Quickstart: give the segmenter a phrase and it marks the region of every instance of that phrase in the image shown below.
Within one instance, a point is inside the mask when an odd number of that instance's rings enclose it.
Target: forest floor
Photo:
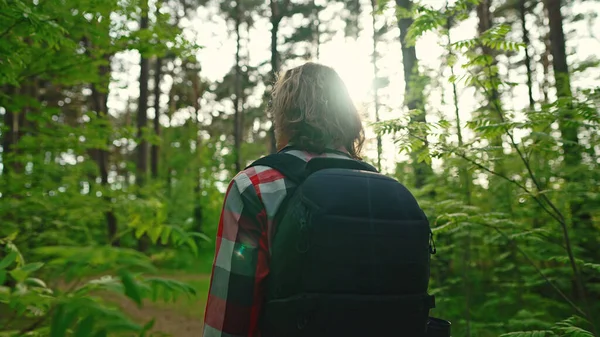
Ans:
[[[181,273],[163,272],[156,276],[168,279],[172,279],[183,282],[191,286],[196,290],[197,296],[193,297],[181,296],[175,301],[169,302],[160,301],[156,302],[145,300],[141,309],[131,300],[120,294],[105,292],[97,294],[108,302],[118,306],[134,320],[139,324],[144,325],[154,318],[155,322],[152,331],[166,334],[175,337],[202,337],[202,332],[204,312],[210,279],[208,274]],[[5,323],[10,323],[12,329],[19,330],[32,324],[32,319],[15,319],[15,313],[0,303],[0,327],[4,327]],[[67,288],[69,284],[56,284],[61,288]]]
[[[118,305],[138,323],[143,324],[147,323],[152,317],[156,320],[152,331],[165,333],[174,337],[202,337],[202,332],[204,312],[209,283],[209,276],[204,274],[176,274],[174,275],[158,275],[161,277],[185,282],[196,289],[198,295],[194,298],[189,298],[182,295],[176,302],[158,302],[144,301],[143,306],[139,309],[135,303],[124,296],[113,294],[108,294],[103,297],[107,300]]]

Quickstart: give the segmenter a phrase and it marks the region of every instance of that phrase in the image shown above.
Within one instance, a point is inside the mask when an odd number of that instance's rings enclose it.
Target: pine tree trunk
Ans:
[[[137,137],[138,143],[137,152],[136,181],[140,190],[145,185],[148,168],[148,141],[146,140],[145,129],[147,126],[147,116],[149,89],[148,91],[149,73],[149,59],[141,54],[140,63],[140,70],[139,83],[140,89],[137,119]],[[140,30],[144,30],[148,28],[148,0],[144,0],[142,4],[142,15],[140,25]],[[150,243],[147,235],[143,235],[138,242],[138,249],[143,252],[147,250]]]
[[[380,122],[379,109],[379,93],[378,68],[377,64],[378,56],[377,52],[378,38],[378,33],[376,30],[376,20],[377,0],[371,0],[372,9],[373,11],[372,15],[373,43],[373,47],[372,60],[374,84],[373,91],[373,95],[375,114],[375,118],[376,122]],[[382,138],[379,133],[376,138],[377,146],[377,169],[381,171],[382,143]]]
[[[23,160],[21,156],[23,153],[23,149],[16,147],[25,134],[26,124],[27,120],[26,117],[31,109],[28,103],[27,105],[20,110],[15,116],[13,122],[13,130],[12,130],[14,139],[12,152],[15,156],[14,160],[11,165],[11,169],[14,173],[19,174],[23,172],[24,167]],[[31,86],[30,82],[21,85],[16,94],[19,95],[30,96]]]
[[[545,0],[544,3],[549,19],[552,62],[555,80],[555,85],[558,98],[570,98],[572,95],[566,50],[566,45],[563,27],[563,20],[561,10],[561,0]],[[562,147],[564,155],[564,162],[569,172],[567,176],[568,181],[581,186],[582,182],[577,180],[576,168],[581,164],[582,156],[578,136],[578,127],[569,122],[574,118],[571,108],[573,107],[569,106],[567,108],[563,108],[559,117],[559,127],[564,141]],[[584,201],[578,198],[574,198],[571,202],[571,210],[573,217],[574,228],[583,233],[582,237],[586,241],[583,245],[586,250],[587,255],[594,257],[598,255],[599,245],[594,235],[587,235],[584,233],[594,233],[595,231],[591,215],[588,211],[584,210]],[[581,190],[583,186],[576,189]]]
[[[407,44],[406,38],[409,29],[413,22],[412,16],[398,19],[398,25],[400,32],[401,51],[402,51],[405,86],[405,103],[409,110],[419,109],[422,111],[418,115],[411,117],[411,121],[420,123],[426,121],[426,116],[424,108],[423,88],[419,80],[418,63],[415,47]],[[424,186],[427,178],[432,174],[432,168],[426,163],[417,161],[420,151],[428,151],[426,143],[424,149],[417,151],[411,153],[413,169],[415,176],[415,187],[420,188]],[[410,11],[413,4],[411,0],[396,0],[397,6],[405,10]]]
[[[144,185],[147,172],[148,160],[148,142],[145,138],[144,130],[147,126],[148,93],[149,71],[149,60],[143,54],[140,59],[140,68],[139,85],[140,89],[139,98],[137,118],[137,137],[138,141],[137,156],[137,175],[136,179],[140,187]],[[148,8],[148,4],[146,0],[143,11],[140,28],[143,30],[148,28],[148,16],[147,12]]]
[[[520,16],[522,28],[523,37],[523,41],[525,45],[525,63],[527,74],[527,80],[529,103],[529,109],[533,110],[535,106],[535,101],[533,97],[533,88],[532,73],[531,58],[529,52],[530,40],[529,36],[529,32],[526,26],[527,0],[520,0],[519,9]]]
[[[570,75],[567,61],[566,44],[563,28],[563,20],[560,0],[543,0],[549,20],[552,60],[557,98],[572,98],[570,79]],[[578,126],[569,123],[574,119],[572,111],[573,105],[569,104],[560,110],[559,121],[559,128],[564,140],[562,146],[565,166],[567,170],[565,178],[570,185],[575,185],[577,190],[583,190],[585,182],[580,179],[576,169],[581,164],[582,156],[578,136]],[[570,198],[570,208],[572,216],[573,228],[580,241],[579,245],[584,249],[583,258],[587,260],[598,258],[599,244],[591,214],[584,209],[585,203],[580,196]],[[576,278],[574,282],[579,299],[586,304],[588,314],[592,314],[587,302],[584,282],[578,274],[576,265],[572,263]],[[565,228],[565,240],[567,240],[567,233]],[[592,325],[595,319],[590,317]]]
[[[242,168],[241,163],[241,131],[242,127],[241,123],[242,107],[241,97],[242,93],[241,82],[240,52],[241,46],[241,37],[240,31],[242,11],[241,6],[242,0],[237,0],[236,7],[236,16],[235,20],[236,32],[235,78],[235,93],[234,108],[235,112],[234,119],[234,145],[235,167],[236,172],[240,172]]]
[[[499,75],[490,69],[497,65],[496,55],[492,49],[486,46],[481,46],[482,53],[491,57],[491,64],[485,66],[486,79],[490,84],[487,88],[483,88],[486,101],[486,110],[489,115],[489,118],[497,123],[501,123],[504,119],[498,87],[500,82]],[[499,191],[499,193],[494,194],[495,199],[493,203],[496,211],[508,213],[512,212],[511,197],[511,187],[506,181],[496,176],[490,176],[490,188]],[[492,28],[493,24],[492,14],[490,10],[492,0],[483,0],[477,5],[478,29],[478,34],[481,35],[488,30]],[[490,139],[490,143],[493,148],[491,154],[493,158],[493,169],[503,176],[506,172],[503,149],[503,141],[502,137],[495,137]]]
[[[172,118],[176,110],[175,89],[173,85],[169,90],[168,97],[168,106],[166,114],[168,120],[167,125],[171,126],[171,122]],[[170,162],[168,164],[166,159],[165,162],[168,165],[166,169],[166,177],[167,195],[171,196],[172,192],[173,182],[172,183],[173,175],[173,169]],[[163,154],[163,158],[168,158],[167,156],[170,151],[170,146],[171,138],[164,134],[162,135],[166,138],[166,142],[167,146],[165,146],[162,152]],[[173,72],[171,72],[171,76],[173,76]]]
[[[193,214],[195,225],[194,230],[198,232],[202,232],[203,209],[201,201],[202,193],[201,159],[201,154],[200,149],[201,143],[201,139],[199,131],[200,129],[200,120],[199,116],[200,112],[200,99],[202,90],[200,86],[199,75],[195,73],[192,76],[193,95],[194,103],[193,101],[195,122],[191,125],[194,131],[193,133],[196,143],[195,154],[194,169],[195,173],[194,190],[195,205],[194,206]]]
[[[157,137],[161,136],[160,135],[160,98],[161,92],[160,88],[162,64],[162,59],[159,57],[157,57],[155,62],[154,81],[154,111],[155,115],[153,121],[154,132]],[[152,178],[157,180],[159,171],[159,144],[152,144],[151,149],[151,170]]]
[[[96,112],[99,119],[108,119],[107,103],[108,99],[110,72],[110,55],[106,55],[105,60],[109,63],[99,67],[99,75],[103,82],[100,89],[95,85],[91,86],[92,94],[91,96],[93,107]],[[120,240],[117,238],[118,226],[116,217],[112,209],[112,202],[111,197],[104,192],[103,199],[106,205],[108,205],[108,209],[105,213],[108,240],[109,244],[116,247],[120,246]],[[108,182],[109,162],[109,151],[102,149],[96,149],[96,159],[99,170],[101,180],[101,184],[104,190],[109,190]],[[108,138],[106,141],[109,142]]]
[[[278,4],[277,0],[271,0],[270,3],[271,15],[270,20],[272,25],[271,34],[271,75],[272,83],[274,84],[277,78],[277,74],[280,66],[279,61],[279,55],[277,47],[278,34],[279,26],[281,19],[281,9]],[[270,153],[277,153],[277,146],[275,132],[274,119],[272,115],[271,118],[272,125],[269,130],[270,146]]]
[[[5,129],[2,133],[2,144],[3,150],[2,154],[3,166],[3,170],[2,174],[4,177],[4,179],[8,181],[7,177],[10,173],[10,169],[12,164],[9,164],[10,161],[7,157],[11,156],[13,151],[13,147],[16,143],[18,126],[14,124],[19,120],[15,118],[15,113],[7,105],[3,104],[5,111],[3,119],[3,122]],[[5,91],[6,97],[10,98],[14,97],[16,90],[14,86],[8,86]]]
[[[543,72],[543,77],[541,87],[541,93],[543,97],[543,104],[549,104],[549,97],[548,88],[550,87],[549,83],[550,63],[551,48],[550,35],[549,29],[545,28],[543,36],[544,49],[542,53],[540,62],[542,66]],[[547,12],[544,8],[542,15],[537,17],[537,21],[536,24],[540,27],[546,27],[547,25],[545,20],[547,16]]]
[[[315,51],[314,55],[312,55],[315,60],[318,60],[320,55],[320,24],[321,26],[319,15],[321,10],[318,8],[315,0],[312,1],[313,13],[313,17],[311,21],[311,26],[312,30],[313,40]]]

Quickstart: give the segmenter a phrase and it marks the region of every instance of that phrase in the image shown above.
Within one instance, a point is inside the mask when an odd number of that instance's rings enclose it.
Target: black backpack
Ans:
[[[428,294],[430,254],[435,253],[431,232],[427,218],[410,192],[396,180],[381,174],[371,165],[353,159],[316,157],[307,162],[283,151],[257,160],[249,166],[266,166],[276,169],[295,185],[281,205],[273,221],[275,228],[261,324],[264,337],[380,337],[397,336],[416,337],[437,335],[430,326],[429,310],[435,306],[434,297]],[[449,336],[449,322],[441,321],[448,326],[440,336]]]

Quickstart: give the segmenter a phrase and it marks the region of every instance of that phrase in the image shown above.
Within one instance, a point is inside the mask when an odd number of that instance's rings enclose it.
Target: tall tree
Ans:
[[[199,66],[191,67],[191,73],[190,75],[192,83],[192,93],[195,123],[191,125],[193,131],[192,133],[195,137],[195,162],[196,164],[194,168],[196,175],[194,183],[194,193],[195,201],[193,214],[194,213],[195,226],[194,230],[199,232],[203,231],[202,221],[203,219],[203,207],[201,202],[202,192],[202,178],[201,171],[202,167],[201,156],[201,146],[203,146],[200,133],[201,122],[200,119],[200,99],[203,93],[204,87],[200,80],[199,71]]]
[[[419,75],[418,64],[415,46],[407,41],[408,32],[413,23],[411,12],[413,5],[412,0],[396,0],[396,4],[403,13],[398,21],[398,25],[400,32],[400,37],[405,86],[405,96],[404,100],[406,105],[410,111],[420,109],[419,113],[411,117],[412,121],[420,123],[426,122],[426,117],[422,82]],[[423,144],[425,145],[421,150],[412,152],[411,154],[415,180],[415,187],[420,188],[424,186],[427,178],[432,174],[431,166],[426,163],[418,160],[420,151],[427,151],[427,144]]]
[[[146,131],[147,125],[147,115],[149,92],[149,58],[140,51],[140,66],[139,85],[140,89],[139,93],[137,119],[137,154],[136,177],[136,181],[140,189],[145,185],[148,168],[148,143]],[[148,10],[148,0],[143,0],[141,4],[141,10],[140,31],[147,30],[149,25]],[[145,252],[149,246],[149,239],[145,233],[138,241],[138,249]]]
[[[527,80],[528,93],[529,103],[529,109],[533,110],[535,106],[535,101],[533,97],[533,93],[532,66],[529,48],[531,43],[530,40],[530,34],[527,26],[528,0],[519,0],[519,10],[523,39],[525,55],[525,61]]]
[[[318,60],[320,55],[321,41],[321,34],[320,29],[321,25],[320,16],[321,8],[317,5],[315,0],[312,0],[312,7],[313,11],[311,21],[311,30],[313,34],[313,38],[312,38],[314,46],[314,51],[315,49],[314,55],[310,55],[316,60]]]
[[[483,115],[485,119],[495,124],[503,123],[505,118],[502,106],[500,91],[499,89],[501,81],[498,72],[498,64],[495,51],[489,46],[483,44],[479,46],[485,59],[482,66],[482,72],[486,82],[478,85],[485,98],[485,102],[479,110]],[[500,178],[492,175],[490,178],[490,187],[500,192],[494,195],[495,200],[494,203],[496,210],[508,213],[510,214],[512,201],[510,195],[510,186],[507,182]],[[493,18],[491,10],[492,0],[481,0],[476,8],[478,20],[478,36],[483,37],[493,26]],[[492,148],[491,155],[495,171],[503,175],[506,173],[502,135],[488,137]]]
[[[153,106],[154,110],[153,127],[153,132],[158,140],[160,136],[160,118],[161,114],[160,103],[161,91],[160,86],[162,78],[162,72],[163,58],[158,55],[155,58],[153,80],[154,85],[153,92],[154,99]],[[150,156],[151,175],[153,179],[157,179],[159,175],[159,156],[160,146],[155,142],[151,145]],[[155,4],[155,25],[158,26],[161,6],[161,1],[157,1]],[[177,17],[174,23],[176,27],[179,23],[179,20]]]
[[[574,113],[574,107],[571,102],[572,96],[569,67],[567,61],[566,43],[563,27],[564,23],[561,8],[562,0],[543,0],[549,22],[552,62],[557,96],[559,100],[564,99],[567,104],[560,104],[558,120],[562,139],[562,148],[566,173],[565,178],[571,189],[570,207],[574,231],[581,242],[580,246],[584,249],[585,259],[596,259],[600,250],[597,233],[591,213],[585,207],[585,199],[582,192],[587,190],[587,182],[582,181],[581,175],[577,173],[582,160],[582,151],[578,135],[579,130]],[[590,311],[587,301],[585,287],[579,275],[578,265],[572,264],[577,282],[576,289],[578,296],[586,305],[589,313]],[[566,231],[564,240],[568,240]]]
[[[271,55],[270,59],[271,69],[271,83],[274,84],[280,67],[280,56],[277,48],[278,44],[279,28],[281,21],[285,14],[290,4],[290,0],[285,0],[281,1],[277,0],[270,0],[270,12],[271,34]],[[270,116],[272,125],[269,130],[270,148],[270,153],[275,153],[277,149],[276,142],[274,120],[272,116]]]
[[[99,169],[101,186],[104,188],[103,195],[103,199],[107,210],[105,211],[106,225],[109,244],[113,246],[120,246],[120,241],[117,236],[118,228],[117,219],[113,209],[112,200],[111,196],[107,195],[109,189],[108,182],[108,175],[110,168],[110,152],[104,148],[100,148],[95,150],[96,161]],[[91,85],[92,96],[91,96],[93,109],[96,113],[99,119],[106,120],[106,123],[110,123],[108,116],[107,106],[109,90],[110,74],[110,65],[112,56],[109,53],[102,56],[104,64],[98,67],[98,75],[100,79],[99,83]],[[110,142],[108,133],[106,133],[106,144]],[[93,48],[90,42],[88,42],[88,48]],[[103,128],[108,127],[104,124]]]
[[[242,92],[240,57],[241,47],[241,34],[240,32],[241,28],[243,11],[242,6],[242,0],[236,0],[235,12],[234,17],[235,22],[236,40],[235,69],[235,80],[234,117],[234,146],[235,168],[237,172],[241,171],[242,166],[241,161],[242,124],[243,111]]]
[[[155,136],[160,137],[160,117],[161,113],[160,104],[161,91],[160,86],[162,74],[162,58],[157,56],[155,60],[154,79],[154,105],[153,103],[154,110],[153,127]],[[153,143],[151,147],[151,173],[153,179],[157,179],[159,174],[159,144]]]
[[[138,144],[137,149],[137,161],[136,180],[139,186],[144,186],[148,165],[148,142],[145,134],[145,130],[147,126],[147,116],[149,89],[148,91],[149,73],[149,61],[147,56],[140,52],[139,98],[138,101],[137,126],[137,140]],[[140,23],[140,30],[142,31],[148,29],[149,20],[148,15],[148,0],[144,0],[141,4],[142,13]]]
[[[556,91],[559,98],[571,98],[572,94],[569,69],[567,61],[566,44],[563,26],[564,25],[561,10],[561,0],[545,0],[544,3],[549,19],[550,37],[552,60],[552,65],[554,73]],[[569,168],[574,168],[580,164],[582,159],[581,149],[578,134],[578,128],[576,124],[571,122],[574,118],[571,105],[568,105],[566,109],[561,109],[562,113],[559,117],[560,129],[562,136],[564,140],[562,144],[565,164]],[[575,226],[588,229],[592,229],[593,225],[591,216],[589,212],[583,210],[583,202],[579,201],[575,201],[571,203],[571,210],[573,214]],[[594,246],[594,250],[598,252],[597,247],[594,242],[590,247]]]
[[[377,0],[371,0],[372,12],[372,25],[373,35],[372,39],[373,45],[372,57],[373,75],[374,80],[373,83],[373,95],[375,115],[375,119],[378,124],[380,120],[379,111],[380,107],[379,98],[379,83],[378,78],[379,74],[377,62],[378,60],[378,55],[377,50],[379,33],[378,33],[376,25],[377,11]],[[379,133],[376,138],[377,146],[377,169],[381,171],[382,143],[382,138]]]
[[[18,119],[14,116],[17,115],[14,110],[10,105],[8,100],[0,102],[0,103],[4,109],[2,136],[2,174],[6,181],[10,173],[10,165],[6,164],[10,162],[10,158],[13,152],[13,148],[16,143],[18,128]],[[6,98],[13,97],[18,90],[12,85],[5,85],[2,91],[6,93]]]

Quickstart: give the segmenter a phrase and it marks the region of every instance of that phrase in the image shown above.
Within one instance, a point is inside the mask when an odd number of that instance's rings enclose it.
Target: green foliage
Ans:
[[[132,185],[121,169],[132,167],[131,146],[137,131],[118,117],[110,116],[103,100],[108,99],[111,63],[115,55],[134,49],[147,58],[167,57],[180,62],[195,62],[195,54],[199,47],[184,36],[181,28],[173,22],[173,9],[159,2],[148,30],[140,30],[131,24],[139,20],[140,3],[136,1],[2,1],[0,6],[0,102],[2,153],[0,184],[0,299],[0,336],[104,336],[118,334],[148,336],[153,326],[152,316],[141,324],[109,300],[109,292],[128,299],[140,307],[147,301],[174,301],[182,294],[195,296],[195,289],[181,282],[143,275],[158,272],[152,252],[163,247],[193,259],[213,249],[207,235],[188,221],[192,212],[183,217],[175,212],[179,200],[165,192],[163,175],[143,188]],[[153,245],[150,252],[142,253],[132,248],[144,233]],[[107,240],[107,224],[112,217],[118,232]],[[197,167],[197,160],[211,158],[212,153],[206,152],[192,160]],[[149,133],[153,143],[165,144],[163,139]],[[209,222],[217,223],[214,213],[205,212]],[[180,170],[176,162],[165,160],[165,165]],[[212,204],[204,196],[196,199],[202,204]],[[109,172],[103,173],[101,152]],[[207,188],[208,196],[213,195],[216,188]],[[112,247],[118,240],[121,247]],[[185,176],[182,169],[177,176]]]
[[[588,152],[591,159],[575,167],[565,165],[562,144],[572,142],[555,130],[560,116],[569,115],[568,124],[577,127],[580,134],[596,134],[600,132],[598,120],[600,108],[597,98],[598,88],[582,89],[570,97],[555,100],[524,112],[505,109],[502,95],[513,90],[514,84],[503,80],[496,55],[513,53],[525,47],[524,43],[509,40],[514,36],[511,24],[494,26],[474,38],[444,44],[449,54],[444,66],[461,69],[447,79],[451,86],[473,89],[481,105],[472,113],[470,118],[459,123],[442,114],[435,121],[417,122],[406,116],[373,124],[378,134],[393,134],[399,152],[408,153],[430,153],[413,159],[429,163],[435,158],[441,165],[437,173],[430,177],[428,187],[415,191],[422,206],[430,218],[436,239],[437,255],[432,258],[431,289],[439,303],[432,315],[453,321],[453,336],[593,336],[598,323],[598,287],[593,285],[598,276],[597,251],[585,244],[598,238],[598,209],[589,209],[595,226],[584,228],[575,222],[571,206],[584,200],[597,206],[596,187],[599,176],[589,172],[598,171],[597,150]],[[416,5],[413,12],[414,20],[409,36],[413,43],[427,32],[438,32],[447,36],[447,24],[463,20],[475,3],[458,2],[441,10]],[[404,178],[410,172],[407,165],[398,165],[398,177],[410,185],[411,181]],[[567,178],[573,175],[585,177],[588,189]],[[588,145],[597,149],[599,139],[595,138]],[[579,144],[574,144],[576,151],[587,151]],[[580,287],[585,287],[587,297],[581,297]],[[457,142],[456,131],[462,132],[463,138]]]
[[[190,314],[200,321],[208,279],[185,282],[158,277],[167,270],[209,274],[213,260],[214,240],[227,182],[234,174],[232,97],[239,83],[243,96],[242,165],[266,153],[270,123],[260,96],[273,83],[268,60],[257,62],[245,48],[255,41],[243,41],[239,78],[233,68],[218,82],[200,77],[201,69],[213,67],[195,59],[200,46],[181,28],[204,1],[65,0],[55,1],[0,0],[0,220],[0,336],[59,336],[158,335],[153,316],[140,321],[114,302],[143,308],[154,302],[168,302],[172,311]],[[553,100],[551,96],[520,112],[510,108],[510,95],[521,87],[503,77],[522,66],[521,53],[544,43],[525,46],[515,24],[516,0],[496,5],[493,17],[508,16],[476,37],[452,42],[448,30],[471,16],[479,0],[456,0],[441,9],[438,3],[414,1],[410,11],[397,9],[396,19],[413,16],[414,22],[407,35],[407,46],[415,44],[427,33],[438,33],[449,40],[442,45],[448,51],[442,65],[455,70],[447,77],[443,69],[428,70],[422,63],[409,86],[425,99],[405,116],[375,124],[377,133],[394,135],[398,150],[410,156],[409,162],[397,162],[396,177],[411,188],[416,180],[414,160],[434,167],[425,186],[413,190],[431,220],[438,252],[432,261],[431,290],[437,297],[437,307],[431,315],[452,320],[454,336],[593,336],[600,316],[599,255],[600,156],[600,88],[575,88],[572,95]],[[276,1],[279,6],[279,59],[284,66],[316,56],[317,47],[343,28],[347,38],[357,37],[363,4],[358,1],[312,1]],[[136,124],[134,99],[119,96],[133,83],[120,81],[122,76],[132,77],[129,67],[141,55],[150,61],[150,90],[156,85],[153,76],[160,58],[158,107],[154,107],[154,92],[148,96],[149,106],[159,114],[159,130]],[[441,107],[460,110],[461,123],[440,112],[429,101],[448,85],[465,91],[479,104],[465,120],[463,107]],[[269,1],[237,1],[241,5],[242,40],[252,33],[251,26],[270,11]],[[158,170],[138,184],[139,144],[142,138],[158,148]],[[594,58],[570,64],[574,75],[583,76],[599,64]],[[230,21],[237,19],[236,1],[214,3]],[[528,1],[528,18],[542,16],[541,2]],[[580,161],[566,165],[564,145],[570,145]],[[373,85],[392,89],[390,76],[379,74]],[[375,33],[382,38],[395,29],[397,22],[388,22]],[[138,29],[143,6],[149,19],[148,29]],[[391,1],[377,1],[375,13],[384,13]],[[575,138],[563,136],[564,125],[576,130]],[[322,21],[321,10],[334,14],[331,22]],[[588,223],[582,225],[581,213],[589,214]],[[544,59],[537,49],[531,59]],[[536,82],[542,74],[534,64]],[[548,91],[547,84],[539,83],[540,89]]]
[[[22,259],[19,251],[9,238],[0,240],[1,248],[9,252],[2,260],[0,267],[0,275],[8,275],[11,286],[0,285],[0,306],[5,305],[9,311],[15,313],[7,320],[2,319],[7,329],[0,332],[0,336],[89,336],[97,336],[116,333],[133,333],[138,336],[147,336],[147,332],[153,325],[151,320],[144,325],[138,324],[120,310],[100,296],[103,292],[122,294],[140,306],[145,298],[154,301],[174,301],[181,295],[196,296],[195,289],[178,281],[154,277],[145,277],[130,271],[151,272],[155,271],[149,258],[142,254],[121,248],[101,247],[43,247],[37,251],[48,262],[44,264],[39,262],[27,263]],[[41,273],[54,280],[61,280],[62,285],[49,286],[41,279],[33,276]],[[119,266],[118,277],[108,276],[92,276],[114,270],[115,266]],[[17,316],[21,317],[20,323],[21,327],[10,329]]]

